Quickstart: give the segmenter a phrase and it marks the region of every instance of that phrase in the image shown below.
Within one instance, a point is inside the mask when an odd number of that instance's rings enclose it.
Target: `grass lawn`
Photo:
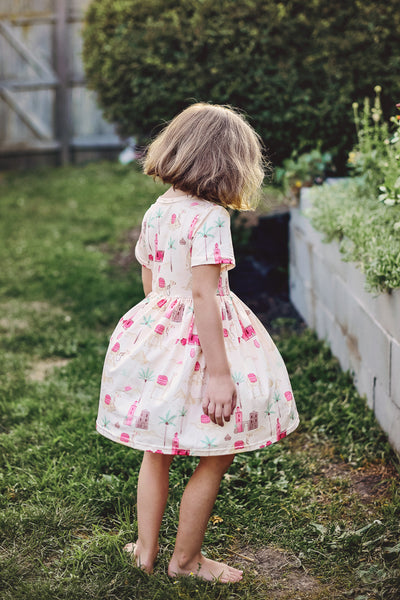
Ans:
[[[180,495],[197,459],[177,456],[171,472],[171,493],[161,533],[161,553],[152,577],[135,568],[121,547],[136,537],[135,494],[141,453],[111,442],[96,433],[94,427],[103,359],[111,330],[124,311],[142,298],[138,266],[131,264],[133,231],[160,188],[133,168],[107,163],[3,175],[0,181],[0,386],[0,599],[5,600],[124,600],[133,599],[156,600],[252,600],[257,599],[316,600],[321,599],[398,600],[400,592],[400,527],[399,464],[372,415],[328,351],[309,330],[296,331],[289,320],[277,320],[272,333],[289,369],[301,419],[299,430],[267,450],[239,455],[224,479],[204,542],[208,556],[245,566],[244,580],[235,586],[207,583],[190,577],[171,581],[165,573],[176,529]]]

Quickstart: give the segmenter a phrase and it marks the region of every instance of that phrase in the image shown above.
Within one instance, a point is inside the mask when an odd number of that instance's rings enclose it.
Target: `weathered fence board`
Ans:
[[[81,54],[82,47],[81,32],[84,11],[90,0],[0,0],[0,168],[23,166],[38,162],[34,157],[39,154],[45,155],[40,162],[61,163],[85,158],[85,152],[92,158],[98,149],[99,153],[121,148],[121,142],[114,132],[114,127],[104,120],[95,100],[95,95],[86,89]]]

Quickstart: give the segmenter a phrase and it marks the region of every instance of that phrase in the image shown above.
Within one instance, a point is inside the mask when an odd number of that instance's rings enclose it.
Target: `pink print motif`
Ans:
[[[155,261],[158,262],[162,262],[164,257],[164,251],[158,249],[158,234],[155,234]]]
[[[149,261],[153,261],[154,259],[153,255],[151,254],[149,254],[148,257]]]
[[[112,352],[118,352],[120,350],[120,346],[119,342],[116,342],[112,348]]]
[[[190,451],[182,449],[179,446],[179,441],[178,434],[176,431],[172,442],[172,452],[170,452],[174,455],[189,455]]]
[[[164,278],[160,277],[158,281],[159,286],[161,289],[165,288],[165,282]]]
[[[248,378],[251,383],[255,383],[257,382],[257,378],[255,374],[253,373],[249,373],[248,376]]]
[[[221,254],[219,246],[217,242],[216,241],[214,248],[214,259],[217,265],[221,263]]]
[[[108,394],[106,394],[104,400],[105,404],[110,405],[111,401],[111,396]]]
[[[199,218],[199,215],[197,214],[192,221],[188,232],[188,239],[192,239],[193,235],[194,229]]]
[[[157,302],[157,306],[161,308],[163,306],[167,303],[167,300],[165,299],[161,299],[161,300]]]
[[[174,214],[176,213],[172,214],[171,219],[171,224],[174,224],[176,220],[176,214]]]
[[[243,449],[244,447],[244,442],[243,440],[239,440],[234,443],[234,448],[237,449]]]
[[[211,422],[211,420],[209,416],[204,414],[202,414],[200,419],[202,424],[207,424]]]
[[[241,326],[242,330],[242,339],[246,341],[250,339],[255,336],[255,332],[254,328],[250,325],[246,327],[245,328],[239,318],[239,322]]]
[[[281,440],[282,438],[286,437],[286,432],[284,429],[282,432],[280,423],[279,418],[277,418],[276,431],[276,437],[277,441]]]
[[[128,443],[129,441],[129,434],[125,433],[121,433],[120,440],[121,442]]]
[[[287,401],[291,401],[293,398],[292,392],[290,391],[286,391],[284,394],[284,395],[287,400]]]
[[[200,346],[200,341],[198,335],[197,335],[193,333],[194,323],[194,319],[193,316],[190,325],[188,339],[188,344],[192,345],[196,345]]]
[[[243,432],[243,415],[241,410],[239,406],[236,408],[235,415],[235,421],[236,425],[235,429],[235,433],[239,433]]]
[[[130,319],[124,320],[123,321],[122,325],[124,329],[126,329],[130,328],[133,323],[133,321],[130,317]]]
[[[161,386],[166,386],[168,382],[168,377],[165,375],[159,375],[157,378],[157,384]]]
[[[169,319],[170,318],[173,311],[175,305],[176,305],[178,301],[176,298],[171,304],[167,311],[165,313],[165,317]]]
[[[155,328],[155,332],[162,336],[163,332],[164,334],[165,326],[161,324],[158,324]]]
[[[132,422],[138,403],[137,399],[130,407],[127,415],[124,421],[124,425],[130,426],[132,423]]]

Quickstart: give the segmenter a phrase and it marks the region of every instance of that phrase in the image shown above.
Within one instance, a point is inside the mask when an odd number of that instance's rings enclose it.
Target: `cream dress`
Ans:
[[[230,231],[230,216],[222,206],[179,193],[161,196],[146,212],[135,251],[138,262],[152,270],[152,292],[123,316],[112,334],[105,360],[96,428],[99,433],[112,440],[137,449],[167,454],[204,456],[230,454],[263,448],[283,438],[298,426],[299,418],[285,364],[271,338],[259,320],[241,300],[229,290],[228,272],[235,264]],[[221,271],[217,294],[220,306],[225,344],[232,377],[237,389],[237,406],[231,420],[222,427],[215,424],[203,413],[201,405],[208,375],[197,331],[192,296],[192,266],[220,263]]]

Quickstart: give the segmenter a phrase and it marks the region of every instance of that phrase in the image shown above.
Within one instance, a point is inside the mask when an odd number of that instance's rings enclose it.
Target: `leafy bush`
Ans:
[[[362,100],[378,81],[386,92],[383,101],[384,112],[388,113],[395,97],[400,95],[399,65],[400,17],[397,0],[378,3],[371,0],[329,3],[322,0],[289,0],[284,3],[271,0],[201,0],[93,0],[87,11],[83,55],[89,86],[96,91],[106,118],[118,124],[120,132],[127,136],[136,135],[142,142],[154,132],[155,128],[195,100],[234,104],[250,114],[253,124],[271,151],[271,158],[276,163],[291,155],[292,151],[305,152],[321,143],[321,150],[331,149],[340,154],[344,166],[345,156],[355,141],[351,104],[354,99]]]
[[[387,291],[400,287],[400,205],[393,206],[390,211],[382,204],[377,202],[376,197],[361,178],[354,178],[331,185],[325,185],[311,189],[312,205],[307,214],[315,228],[325,234],[326,241],[338,240],[341,253],[345,261],[354,261],[366,275],[366,283],[370,291]]]

